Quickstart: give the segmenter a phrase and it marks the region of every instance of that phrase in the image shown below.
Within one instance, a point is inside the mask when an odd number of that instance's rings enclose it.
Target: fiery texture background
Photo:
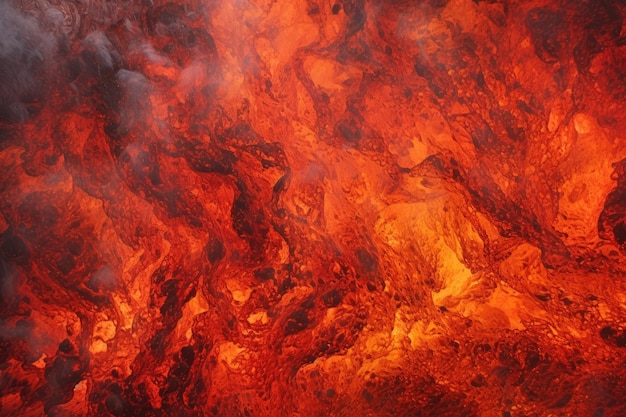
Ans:
[[[381,1],[201,0],[12,0],[0,4],[0,416],[503,416],[625,416],[626,408],[626,44],[623,0],[498,1],[466,0]]]

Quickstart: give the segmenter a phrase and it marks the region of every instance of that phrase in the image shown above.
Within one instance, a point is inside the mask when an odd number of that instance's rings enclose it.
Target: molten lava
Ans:
[[[626,14],[624,0],[535,0],[520,2],[476,0],[367,1],[11,0],[0,5],[0,416],[504,416],[626,416]]]

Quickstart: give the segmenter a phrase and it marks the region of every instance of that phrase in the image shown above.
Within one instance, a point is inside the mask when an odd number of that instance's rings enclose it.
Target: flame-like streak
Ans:
[[[467,416],[626,415],[626,378],[626,149],[624,1],[550,1],[504,2],[459,0],[399,1],[196,1],[17,0],[0,4],[0,415],[29,416]]]

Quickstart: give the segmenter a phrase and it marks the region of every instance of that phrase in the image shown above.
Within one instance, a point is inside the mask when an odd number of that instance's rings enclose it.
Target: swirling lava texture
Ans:
[[[0,5],[0,397],[2,416],[595,416],[626,416],[626,56],[625,1],[343,0],[181,0],[177,3],[157,0],[16,0]]]

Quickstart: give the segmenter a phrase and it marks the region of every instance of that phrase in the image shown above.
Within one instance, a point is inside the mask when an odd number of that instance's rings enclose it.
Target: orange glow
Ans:
[[[626,416],[626,66],[625,2],[605,0],[500,2],[483,0],[203,1],[14,0],[0,6],[0,318],[0,416],[503,416]]]

